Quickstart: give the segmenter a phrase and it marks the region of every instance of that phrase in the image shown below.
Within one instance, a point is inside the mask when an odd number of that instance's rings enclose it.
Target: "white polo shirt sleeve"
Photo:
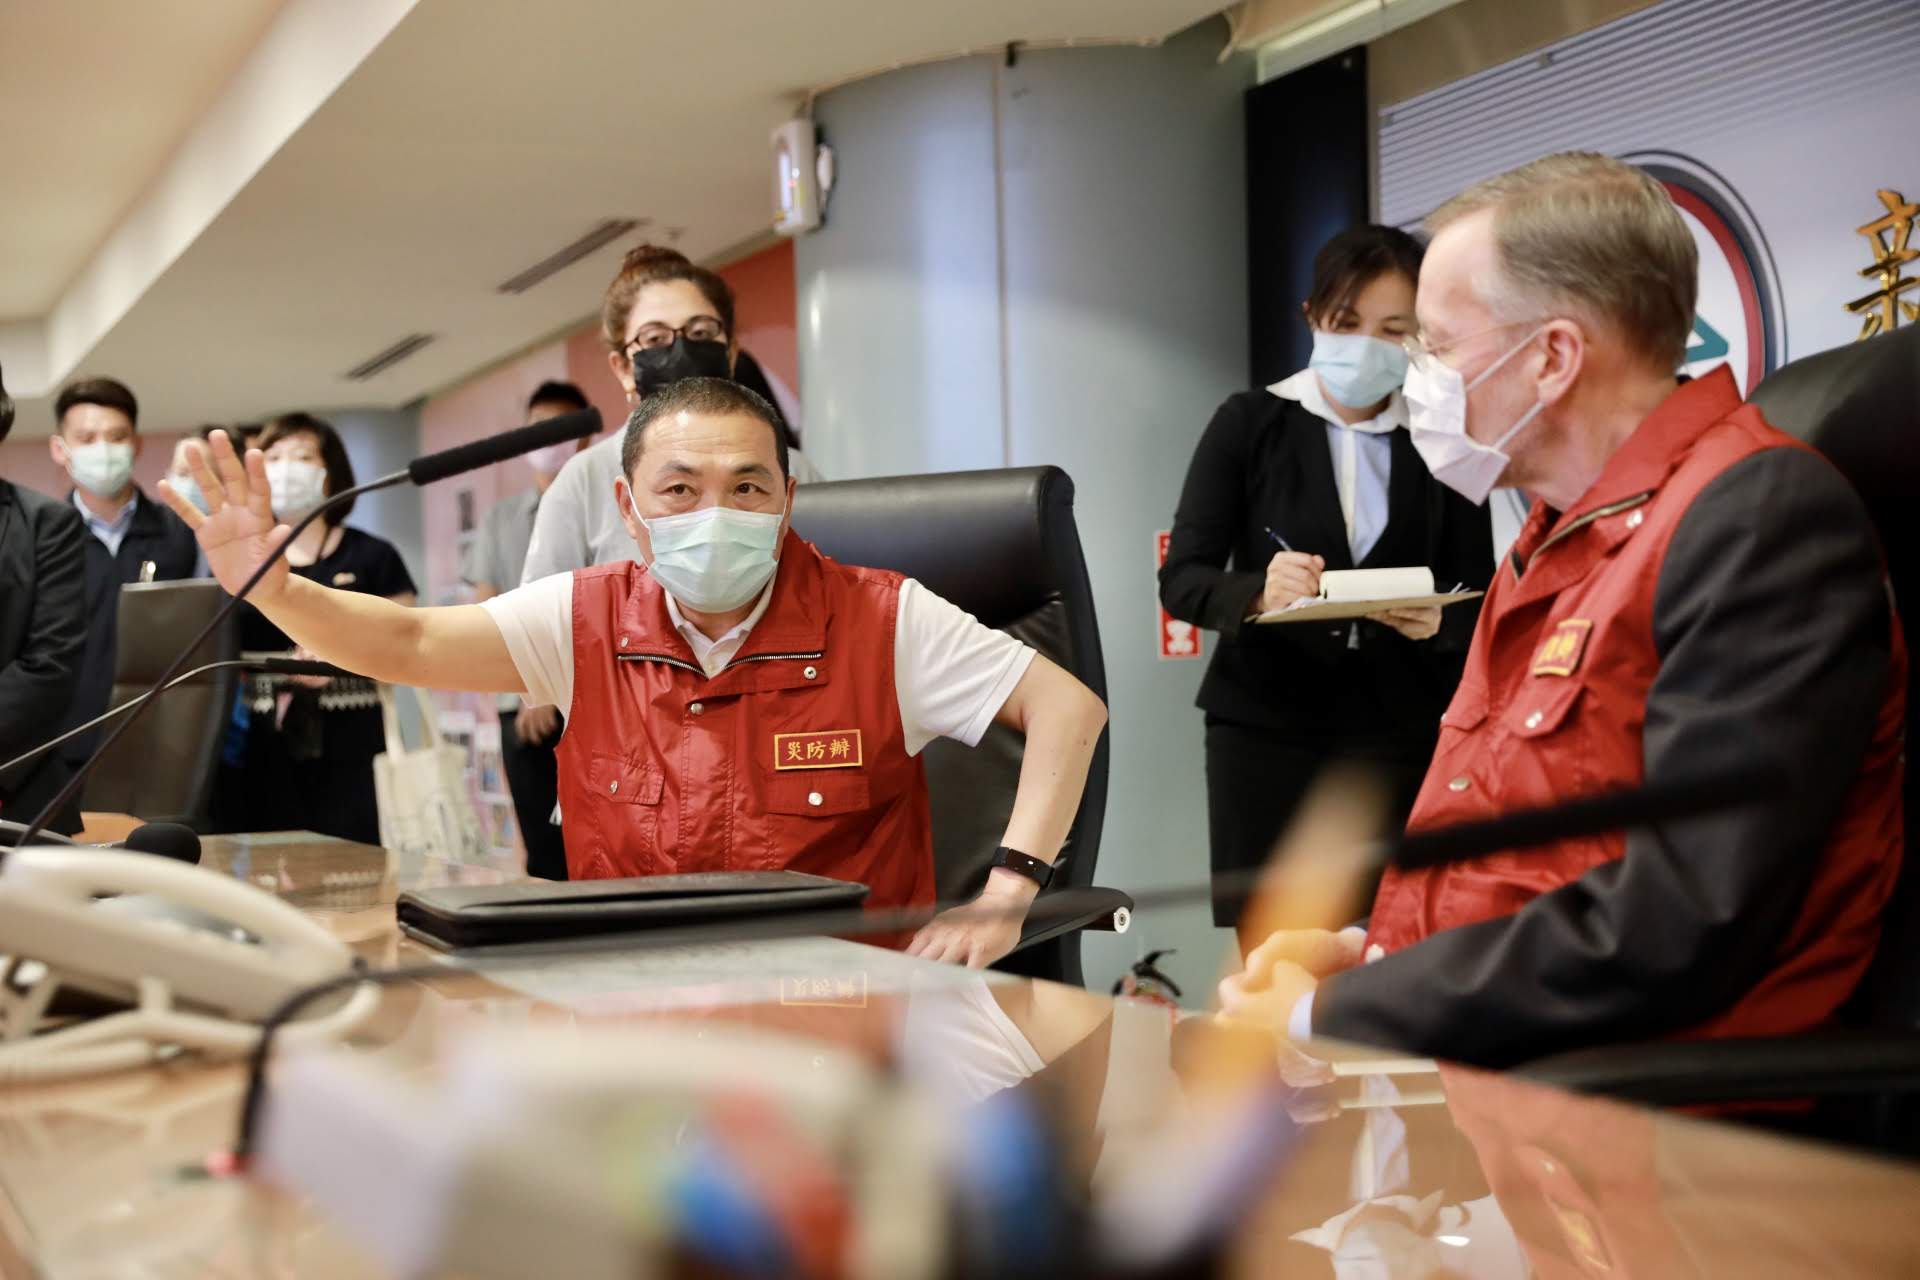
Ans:
[[[1037,656],[1033,649],[1003,632],[985,626],[973,616],[909,578],[901,587],[895,638],[895,683],[908,754],[916,755],[935,737],[949,737],[974,747]]]
[[[564,714],[571,711],[574,676],[574,657],[572,635],[572,573],[559,573],[533,581],[479,603],[497,625],[527,692],[525,706],[557,706]]]

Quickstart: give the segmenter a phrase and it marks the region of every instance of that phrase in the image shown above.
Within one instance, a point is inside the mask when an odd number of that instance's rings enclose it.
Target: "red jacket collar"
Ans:
[[[1707,429],[1731,416],[1744,403],[1728,366],[1722,365],[1700,378],[1681,384],[1636,427],[1607,463],[1599,477],[1570,508],[1549,522],[1536,511],[1513,549],[1524,561],[1553,529],[1589,513],[1657,490]]]
[[[746,639],[734,660],[765,654],[824,652],[827,623],[823,574],[824,555],[789,529],[783,541],[768,609]],[[620,615],[620,652],[661,654],[693,662],[691,651],[672,623],[661,586],[643,566],[635,564],[630,580],[632,585]]]

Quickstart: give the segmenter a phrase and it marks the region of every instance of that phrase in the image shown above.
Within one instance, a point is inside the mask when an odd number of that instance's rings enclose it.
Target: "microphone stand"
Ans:
[[[76,737],[83,735],[131,711],[147,700],[212,672],[226,669],[251,670],[303,675],[344,676],[352,674],[330,664],[294,659],[264,659],[243,657],[210,662],[183,673],[26,752],[0,765],[0,775],[32,761]],[[288,665],[311,669],[305,670],[287,670]]]
[[[279,542],[239,589],[188,644],[114,729],[110,731],[91,756],[28,824],[17,845],[29,846],[47,822],[60,812],[77,794],[94,767],[156,700],[152,696],[173,682],[198,648],[228,620],[243,600],[312,522],[332,509],[362,495],[401,484],[411,479],[410,471],[404,469],[330,496],[303,516]]]
[[[19,844],[28,845],[48,821],[77,795],[82,784],[106,753],[141,717],[154,701],[151,696],[175,679],[200,645],[228,620],[239,605],[307,527],[323,514],[357,497],[406,482],[423,485],[528,452],[532,449],[597,434],[601,422],[598,411],[588,408],[415,459],[405,468],[330,496],[304,515],[162,674],[139,703],[109,734],[60,790],[27,825]]]

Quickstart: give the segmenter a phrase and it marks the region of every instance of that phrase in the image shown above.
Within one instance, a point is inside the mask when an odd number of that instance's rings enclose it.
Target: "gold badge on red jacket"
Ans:
[[[1548,635],[1537,651],[1531,667],[1532,675],[1571,676],[1579,667],[1592,626],[1591,620],[1577,618],[1560,621]]]
[[[779,770],[799,770],[859,767],[864,764],[861,731],[857,729],[841,729],[817,732],[774,734],[774,769]]]

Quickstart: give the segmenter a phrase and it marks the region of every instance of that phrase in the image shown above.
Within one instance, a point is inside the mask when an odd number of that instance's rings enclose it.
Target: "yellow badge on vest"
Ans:
[[[863,763],[861,731],[856,728],[808,733],[774,734],[774,769],[779,770],[804,770],[861,767]]]
[[[1549,634],[1536,653],[1531,669],[1532,675],[1571,676],[1577,670],[1584,655],[1584,650],[1593,622],[1585,619],[1566,619],[1557,624]]]

